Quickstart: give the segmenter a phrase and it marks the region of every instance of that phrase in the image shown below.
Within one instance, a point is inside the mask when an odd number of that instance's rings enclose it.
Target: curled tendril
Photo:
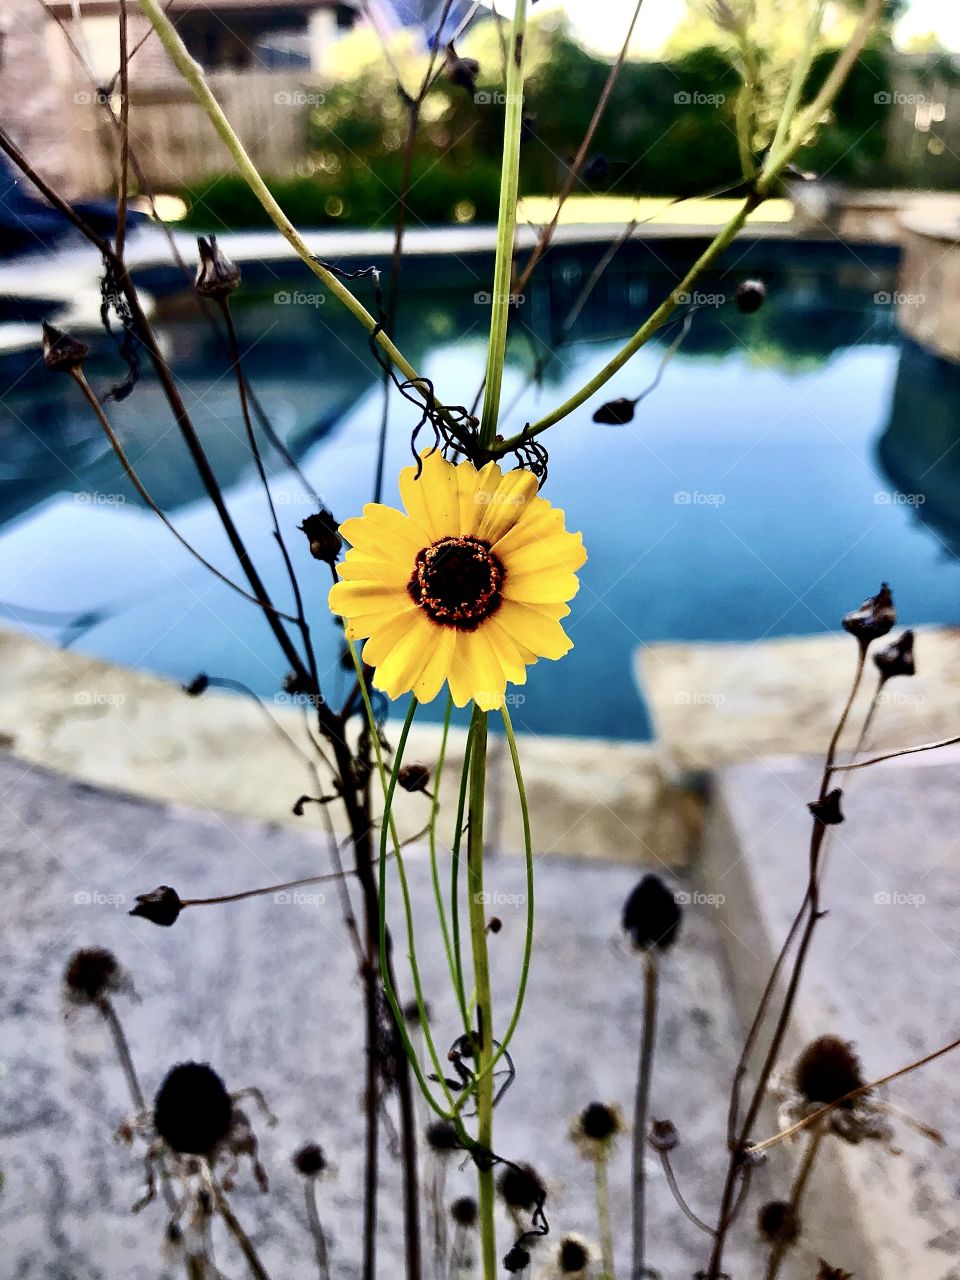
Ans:
[[[120,402],[128,397],[138,382],[140,374],[140,359],[132,314],[118,283],[115,266],[108,260],[104,258],[100,288],[101,294],[100,317],[104,329],[115,341],[120,356],[127,368],[127,375],[101,397],[106,401]],[[120,335],[115,333],[111,324],[111,314],[116,317],[121,329]]]
[[[369,266],[351,273],[318,258],[320,265],[344,280],[371,279],[374,285],[374,296],[377,319],[368,339],[373,357],[399,393],[419,411],[420,416],[411,433],[410,446],[417,468],[417,479],[423,470],[419,442],[422,431],[427,428],[432,431],[432,447],[449,460],[459,453],[478,466],[511,454],[517,459],[517,469],[529,469],[537,478],[540,488],[547,478],[548,456],[545,447],[537,441],[521,440],[516,447],[506,451],[481,448],[478,433],[479,419],[463,405],[440,406],[437,401],[433,383],[429,378],[405,379],[398,376],[391,361],[384,355],[377,341],[378,336],[384,331],[385,319],[379,268]]]

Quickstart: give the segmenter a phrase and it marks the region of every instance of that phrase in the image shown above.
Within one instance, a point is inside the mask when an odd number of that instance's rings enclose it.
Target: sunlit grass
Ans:
[[[672,225],[722,227],[734,214],[742,202],[735,198],[696,198],[673,204],[667,197],[647,197],[643,198],[600,195],[571,195],[564,204],[560,218],[561,224],[625,224],[634,219]],[[518,220],[539,224],[549,222],[556,208],[556,199],[552,197],[528,196],[520,201]],[[777,224],[789,222],[793,216],[793,204],[787,199],[773,199],[767,201],[750,216],[749,222]]]

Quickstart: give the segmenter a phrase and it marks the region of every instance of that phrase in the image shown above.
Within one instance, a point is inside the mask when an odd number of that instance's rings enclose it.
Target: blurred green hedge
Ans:
[[[692,196],[735,182],[740,175],[733,117],[739,77],[721,48],[706,47],[666,62],[626,62],[596,136],[588,174],[577,190],[628,195]],[[300,226],[346,225],[393,226],[401,189],[406,114],[389,67],[380,59],[329,87],[321,104],[310,108],[303,175],[271,179],[270,186],[292,220]],[[488,33],[475,94],[440,77],[425,102],[412,162],[410,225],[496,220],[503,118],[499,52]],[[538,29],[525,100],[527,118],[521,164],[521,193],[546,195],[558,191],[587,127],[610,67],[571,40],[562,25]],[[799,164],[837,180],[866,185],[884,185],[884,130],[877,127],[876,94],[891,83],[885,51],[876,48],[863,54],[837,101],[833,120],[800,155]],[[260,205],[236,175],[215,175],[184,190],[190,226],[207,229],[269,226]],[[823,54],[813,67],[811,93],[825,76],[834,55]]]

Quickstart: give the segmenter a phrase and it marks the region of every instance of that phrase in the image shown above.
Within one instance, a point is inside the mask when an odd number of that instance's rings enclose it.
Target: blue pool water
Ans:
[[[703,292],[728,295],[748,273],[766,278],[770,301],[755,317],[743,317],[729,304],[699,311],[686,341],[629,427],[603,427],[590,420],[599,399],[638,394],[657,371],[664,345],[646,347],[600,397],[549,432],[549,496],[583,534],[590,555],[568,625],[576,647],[565,661],[532,668],[514,719],[525,731],[642,738],[649,726],[632,670],[638,647],[658,641],[752,640],[826,631],[885,578],[894,586],[902,619],[916,624],[960,620],[960,380],[956,371],[901,342],[886,295],[895,289],[896,263],[888,253],[760,242],[735,248],[728,269],[703,282]],[[259,615],[192,561],[133,494],[69,380],[39,376],[24,359],[0,363],[0,597],[3,620],[94,654],[184,680],[201,670],[242,681],[270,699],[286,670]],[[341,519],[370,497],[380,410],[379,379],[363,340],[308,276],[251,267],[235,308],[249,375],[269,414],[312,482]],[[624,249],[537,386],[527,385],[534,353],[551,345],[600,250],[555,250],[524,301],[510,348],[504,403],[514,405],[507,430],[543,413],[605,362],[674,282],[696,247],[655,243]],[[160,300],[160,331],[187,402],[227,491],[230,505],[278,603],[290,600],[221,350],[170,272],[154,272],[145,282]],[[400,343],[446,402],[470,404],[482,373],[487,309],[474,295],[489,284],[490,260],[481,257],[409,265],[398,327]],[[200,489],[155,381],[146,374],[132,397],[110,411],[145,482],[185,535],[209,558],[234,573],[230,550]],[[296,526],[312,508],[296,480],[274,459],[271,468],[278,509],[300,569],[329,698],[347,690],[336,629],[325,614],[326,568],[311,561]],[[408,461],[412,411],[399,400],[392,405],[386,500],[396,498],[395,474]],[[93,335],[92,379],[103,388],[120,375],[105,339]],[[99,617],[72,629],[66,619],[93,610]]]

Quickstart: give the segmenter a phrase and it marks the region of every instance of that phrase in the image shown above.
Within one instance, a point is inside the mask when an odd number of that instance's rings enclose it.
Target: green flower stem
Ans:
[[[498,452],[505,453],[525,441],[537,436],[569,415],[600,389],[663,325],[678,307],[678,295],[691,292],[699,277],[729,246],[745,224],[749,216],[770,193],[786,168],[803,145],[810,131],[830,106],[864,47],[880,16],[884,0],[869,0],[848,45],[838,55],[829,75],[812,103],[796,117],[779,150],[769,152],[760,175],[740,208],[722,229],[684,278],[612,359],[581,388],[554,410],[498,446]]]
[[[161,0],[138,0],[141,8],[155,29],[164,48],[196,97],[231,156],[238,170],[277,228],[303,261],[325,286],[371,334],[376,329],[376,322],[363,305],[341,281],[317,260],[273,196],[215,98],[198,63],[192,58],[165,12]],[[386,332],[381,329],[376,334],[376,342],[393,363],[409,380],[420,383],[420,376],[395,345]]]
[[[601,1249],[602,1269],[601,1280],[616,1280],[614,1260],[613,1237],[610,1222],[607,1155],[605,1151],[600,1151],[595,1159],[595,1175],[598,1228]]]
[[[527,11],[526,0],[515,0],[515,11],[509,43],[505,90],[506,104],[496,251],[484,399],[480,428],[480,443],[484,448],[493,445],[497,432],[509,314],[509,299],[512,275],[517,205],[520,144],[523,105],[524,51]]]
[[[451,927],[455,974],[454,981],[457,997],[463,1018],[465,1032],[469,1033],[472,1024],[475,995],[467,1003],[463,964],[460,919],[459,886],[459,874],[461,859],[461,850],[473,741],[473,721],[468,730],[462,768],[451,860]]]
[[[770,150],[774,155],[782,148],[788,135],[813,58],[816,45],[821,29],[826,0],[816,0],[809,19],[802,48],[795,62],[788,89],[778,121],[773,141]]]
[[[438,920],[440,925],[448,968],[462,1018],[464,1031],[469,1033],[470,1025],[463,989],[462,968],[453,951],[449,926],[440,882],[437,843],[437,823],[439,811],[440,785],[445,761],[453,703],[452,697],[448,694],[443,723],[440,748],[434,778],[429,829],[429,839],[431,874]],[[461,790],[458,827],[462,825],[463,794],[466,784],[469,757],[465,751]],[[459,836],[456,844],[459,850]]]
[[[468,854],[468,903],[474,974],[477,996],[477,1021],[475,1061],[476,1073],[477,1142],[484,1151],[493,1152],[493,1076],[490,1070],[493,1054],[492,1006],[484,897],[484,813],[487,743],[487,714],[475,706],[473,714],[473,742],[470,768]],[[497,1263],[494,1212],[494,1182],[493,1167],[478,1163],[478,1198],[483,1280],[496,1280]]]

